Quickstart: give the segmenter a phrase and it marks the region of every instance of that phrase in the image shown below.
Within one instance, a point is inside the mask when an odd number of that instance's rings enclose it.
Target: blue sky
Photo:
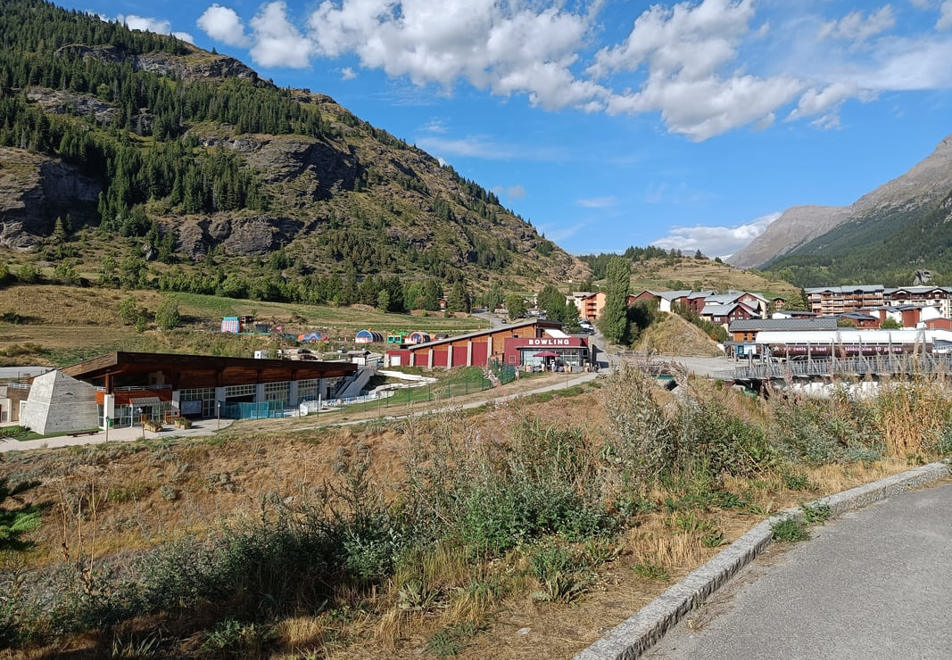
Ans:
[[[648,2],[617,0],[294,0],[283,1],[61,0],[61,5],[124,21],[131,27],[175,33],[201,47],[235,56],[281,86],[303,87],[329,95],[363,119],[445,160],[464,176],[496,192],[504,203],[572,253],[623,251],[627,246],[654,244],[725,257],[747,243],[784,209],[799,204],[846,205],[925,158],[952,129],[952,0],[841,1],[837,0],[705,0]]]

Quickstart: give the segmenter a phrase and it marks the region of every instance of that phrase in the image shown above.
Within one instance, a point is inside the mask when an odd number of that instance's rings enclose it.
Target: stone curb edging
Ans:
[[[754,559],[770,544],[772,535],[771,525],[778,521],[789,518],[802,520],[805,514],[801,508],[792,508],[781,512],[760,523],[708,562],[697,569],[632,616],[611,630],[599,640],[574,656],[573,660],[632,660],[639,657],[659,640],[690,611],[701,604],[740,570]],[[947,459],[810,502],[808,506],[828,506],[834,516],[933,482],[950,475],[950,461]]]

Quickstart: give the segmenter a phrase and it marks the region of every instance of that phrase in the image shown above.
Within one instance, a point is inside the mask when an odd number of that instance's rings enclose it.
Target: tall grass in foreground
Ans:
[[[490,435],[463,416],[449,415],[406,421],[397,429],[409,440],[403,475],[387,485],[372,481],[372,456],[359,447],[340,457],[338,478],[313,490],[312,496],[290,500],[275,496],[263,499],[257,513],[230,520],[205,537],[188,536],[140,554],[93,561],[82,557],[39,574],[9,571],[0,575],[0,646],[49,644],[75,633],[100,630],[97,650],[154,645],[156,654],[181,653],[188,640],[202,640],[197,654],[213,657],[318,649],[322,655],[363,643],[394,650],[423,629],[429,653],[440,656],[465,648],[502,604],[523,597],[539,602],[578,600],[598,582],[600,566],[627,555],[636,579],[664,581],[671,570],[693,564],[726,540],[718,512],[734,511],[762,517],[776,492],[814,488],[804,474],[814,467],[894,456],[918,462],[952,450],[950,393],[943,382],[891,383],[872,399],[855,400],[842,391],[827,401],[775,396],[764,402],[704,383],[686,384],[683,395],[672,397],[636,371],[623,371],[611,377],[597,395],[606,417],[606,436],[594,437],[584,429],[554,425],[527,414],[503,436]],[[144,623],[164,630],[162,639],[136,637]]]

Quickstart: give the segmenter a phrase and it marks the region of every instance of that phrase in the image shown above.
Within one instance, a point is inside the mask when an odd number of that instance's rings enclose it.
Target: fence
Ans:
[[[221,406],[221,417],[232,419],[256,419],[280,417],[286,416],[285,410],[286,402],[279,400],[269,400],[269,401],[246,403],[227,403]]]
[[[516,379],[516,370],[515,366],[502,364],[497,360],[493,360],[490,364],[490,369],[502,385],[508,384],[509,383]]]
[[[820,359],[797,361],[756,363],[736,369],[734,375],[736,380],[760,380],[783,379],[790,377],[843,377],[928,375],[952,373],[952,355],[911,355],[903,354],[848,358]]]

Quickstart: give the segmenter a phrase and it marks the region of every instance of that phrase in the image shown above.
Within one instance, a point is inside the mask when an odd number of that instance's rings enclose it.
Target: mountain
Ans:
[[[851,274],[832,266],[856,251],[869,250],[885,241],[896,248],[892,254],[905,253],[904,261],[893,258],[889,250],[883,251],[884,260],[875,266],[883,271],[892,270],[898,273],[915,271],[921,252],[930,250],[930,234],[919,237],[904,235],[914,242],[900,245],[896,242],[903,230],[930,217],[952,190],[952,136],[943,139],[932,154],[901,176],[865,195],[848,207],[802,206],[788,209],[748,246],[727,260],[737,267],[765,266],[778,269],[792,267],[802,273],[794,279],[802,280],[804,270],[816,270],[815,275],[821,277],[826,274],[849,279]]]
[[[728,263],[738,268],[749,268],[758,267],[773,259],[791,252],[814,237],[821,235],[849,218],[849,207],[818,206],[817,205],[791,207],[783,212],[781,216],[768,225],[764,232],[758,236],[741,250],[727,258]]]
[[[0,15],[0,246],[7,260],[113,284],[312,302],[375,302],[384,280],[438,279],[442,285],[464,280],[475,290],[495,284],[519,290],[548,282],[587,279],[589,268],[542,236],[529,223],[501,205],[497,197],[423,151],[359,119],[326,95],[277,87],[240,62],[165,36],[142,32],[38,0],[3,0]]]

